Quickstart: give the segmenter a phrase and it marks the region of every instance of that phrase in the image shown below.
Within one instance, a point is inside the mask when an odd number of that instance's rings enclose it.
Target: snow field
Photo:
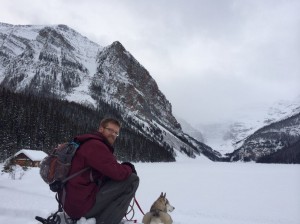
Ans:
[[[300,165],[261,164],[251,163],[214,163],[200,158],[195,160],[179,158],[177,163],[135,163],[140,180],[140,185],[136,195],[136,198],[145,213],[162,192],[166,192],[170,202],[175,208],[171,215],[175,224],[197,224],[201,223],[212,224],[300,224]],[[30,168],[20,180],[16,176],[16,180],[10,179],[7,174],[0,175],[0,223],[21,224],[35,224],[39,223],[33,218],[37,215],[44,217],[57,210],[57,204],[52,193],[40,177],[38,168]],[[143,216],[135,205],[135,219],[141,221]],[[94,224],[89,221],[81,220],[80,224]]]

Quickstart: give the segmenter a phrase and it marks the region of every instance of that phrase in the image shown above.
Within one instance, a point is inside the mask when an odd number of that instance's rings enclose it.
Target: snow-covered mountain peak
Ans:
[[[272,106],[269,108],[264,122],[267,124],[284,119],[300,112],[300,96],[299,96],[293,100],[281,100],[277,102]]]
[[[119,109],[126,119],[132,122],[131,127],[147,138],[155,139],[160,146],[165,146],[194,157],[202,152],[206,153],[212,159],[218,159],[218,153],[201,143],[184,134],[180,125],[172,114],[172,106],[165,96],[159,89],[157,84],[150,74],[125,48],[119,41],[115,41],[111,45],[103,47],[91,41],[74,30],[65,25],[38,26],[32,25],[18,25],[0,24],[0,85],[14,92],[26,92],[65,99],[83,104],[90,107],[97,108],[100,102],[105,102]]]
[[[235,121],[219,123],[219,124],[198,125],[197,129],[201,131],[205,140],[206,144],[207,144],[224,155],[233,151],[237,149],[242,146],[247,137],[251,135],[256,131],[261,128],[269,124],[285,119],[294,115],[300,112],[300,97],[298,97],[293,100],[281,100],[274,103],[271,107],[267,108],[258,108],[258,110],[253,113],[249,115],[245,115],[241,116]]]

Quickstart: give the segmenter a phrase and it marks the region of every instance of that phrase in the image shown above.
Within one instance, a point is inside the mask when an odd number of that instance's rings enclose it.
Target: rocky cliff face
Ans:
[[[147,118],[155,120],[169,126],[173,129],[178,131],[181,129],[179,124],[172,114],[172,107],[170,103],[159,89],[154,79],[150,75],[148,71],[124,48],[120,42],[117,41],[105,48],[97,56],[97,71],[93,78],[91,85],[92,95],[95,99],[100,96],[108,101],[111,101],[126,108],[131,112]]]
[[[17,26],[0,23],[0,85],[15,92],[31,92],[36,94],[74,101],[97,109],[99,100],[100,99],[119,108],[132,124],[132,128],[141,133],[146,137],[153,136],[160,145],[166,144],[171,147],[192,157],[204,152],[213,160],[218,160],[218,153],[206,146],[197,142],[182,132],[180,125],[172,114],[172,107],[170,103],[159,89],[155,81],[144,67],[117,41],[106,47],[101,46],[89,40],[65,25],[47,26]]]
[[[0,77],[1,85],[12,90],[17,92],[28,91],[48,96],[53,95],[64,97],[71,92],[82,83],[83,79],[89,75],[89,69],[82,61],[94,58],[100,46],[89,41],[71,29],[63,25],[59,25],[54,27],[26,26],[2,25],[0,30],[1,34],[0,61],[1,69]],[[67,36],[75,37],[71,35],[76,35],[81,45],[80,47],[74,46],[74,40]],[[87,53],[90,49],[95,54],[90,57]],[[96,50],[92,50],[95,46]]]

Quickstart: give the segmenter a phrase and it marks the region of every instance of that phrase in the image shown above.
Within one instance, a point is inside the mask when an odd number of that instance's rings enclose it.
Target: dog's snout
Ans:
[[[175,208],[175,207],[169,204],[167,206],[167,211],[172,212]]]

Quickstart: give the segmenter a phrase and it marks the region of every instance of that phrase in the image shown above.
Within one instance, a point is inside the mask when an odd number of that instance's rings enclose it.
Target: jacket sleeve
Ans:
[[[98,140],[92,140],[87,142],[86,142],[82,151],[84,154],[86,162],[86,165],[91,167],[105,176],[106,176],[114,180],[120,181],[123,180],[127,179],[127,177],[131,175],[132,171],[130,167],[129,166],[118,163],[115,157],[108,147],[102,142]]]

